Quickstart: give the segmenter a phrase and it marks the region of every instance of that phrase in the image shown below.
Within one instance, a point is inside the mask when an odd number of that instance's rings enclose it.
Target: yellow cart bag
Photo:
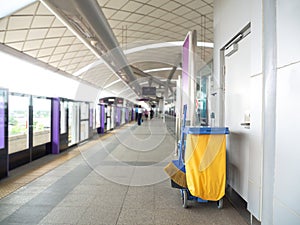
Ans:
[[[218,201],[225,195],[226,175],[226,138],[225,134],[205,134],[201,135],[197,134],[187,134],[185,158],[186,176],[187,185],[189,190],[192,195],[200,198],[204,200]]]

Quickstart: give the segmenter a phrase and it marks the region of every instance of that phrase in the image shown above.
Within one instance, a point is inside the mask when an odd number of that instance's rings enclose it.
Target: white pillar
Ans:
[[[178,79],[176,83],[176,104],[175,108],[176,116],[176,140],[177,142],[180,138],[181,123],[182,111],[181,92],[181,76],[178,76]]]
[[[276,28],[276,0],[263,0],[263,165],[262,198],[262,225],[274,224],[273,217],[274,209],[273,211],[274,188],[275,164],[276,134],[276,94],[277,72],[277,51]]]

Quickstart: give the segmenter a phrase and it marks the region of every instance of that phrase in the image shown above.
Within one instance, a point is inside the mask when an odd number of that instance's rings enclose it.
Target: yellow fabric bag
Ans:
[[[185,159],[186,175],[187,185],[189,190],[192,195],[200,198],[206,200],[217,201],[221,199],[225,194],[226,176],[226,139],[225,135],[221,134],[211,135],[203,135],[187,134],[186,146]]]

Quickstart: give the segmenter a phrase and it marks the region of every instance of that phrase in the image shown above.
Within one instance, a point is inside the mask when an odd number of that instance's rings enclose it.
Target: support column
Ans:
[[[181,76],[178,76],[178,79],[176,85],[176,104],[175,108],[176,116],[176,143],[178,142],[180,138],[181,123],[182,111],[183,113],[182,106],[181,97],[182,93],[181,84]]]
[[[51,127],[52,133],[51,138],[52,136],[52,154],[59,154],[60,152],[60,99],[58,98],[53,98],[52,101],[52,122]]]
[[[276,95],[277,73],[277,50],[276,27],[276,0],[263,0],[263,159],[262,204],[262,225],[266,225],[273,224],[273,217],[274,209],[273,211],[274,188],[275,164],[276,136]]]
[[[0,92],[0,179],[8,176],[9,170],[9,164],[8,145],[8,90],[6,89],[2,89],[1,87]]]

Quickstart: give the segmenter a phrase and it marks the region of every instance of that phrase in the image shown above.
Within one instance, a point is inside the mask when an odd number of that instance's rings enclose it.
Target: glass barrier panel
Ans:
[[[89,121],[85,120],[86,121],[81,121],[80,126],[80,141],[84,141],[84,140],[88,139],[89,129]]]
[[[125,124],[126,114],[126,108],[122,107],[121,110],[122,110],[121,113],[122,113],[121,118],[121,124]]]
[[[36,146],[47,143],[51,141],[51,101],[50,99],[42,98],[38,98],[34,97],[33,100],[33,146]]]
[[[63,134],[67,132],[67,122],[66,113],[68,106],[68,102],[65,101],[61,101],[60,104],[60,134]]]
[[[29,116],[29,96],[25,96],[15,95],[10,94],[9,97],[9,150],[9,154],[21,151],[29,148],[29,143],[28,136],[29,130],[28,126]]]
[[[68,103],[69,113],[69,119],[68,123],[69,125],[68,129],[69,135],[68,141],[69,139],[69,146],[78,143],[79,139],[79,103],[74,102],[70,102]]]
[[[80,112],[81,116],[80,119],[82,120],[89,119],[89,104],[84,102],[80,103],[81,110]]]
[[[96,105],[96,109],[95,112],[96,110],[95,114],[96,113],[95,117],[96,119],[96,123],[94,128],[99,128],[101,126],[100,121],[100,105]]]

